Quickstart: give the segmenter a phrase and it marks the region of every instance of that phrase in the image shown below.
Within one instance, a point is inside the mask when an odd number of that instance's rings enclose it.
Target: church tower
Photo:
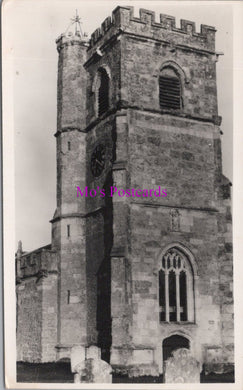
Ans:
[[[218,115],[216,76],[215,28],[203,25],[199,34],[193,22],[181,20],[181,28],[176,28],[174,17],[162,14],[158,24],[152,11],[140,10],[140,18],[133,17],[133,7],[118,7],[91,36],[89,47],[80,35],[61,37],[57,42],[59,54],[57,147],[57,209],[53,223],[53,244],[59,251],[60,281],[59,350],[74,343],[97,344],[101,347],[103,358],[109,361],[115,369],[134,375],[156,375],[162,372],[163,362],[170,354],[172,350],[181,346],[189,348],[199,361],[206,364],[231,362],[233,341],[232,324],[232,270],[230,222],[229,184],[222,174],[220,128],[221,119]]]
[[[57,116],[56,148],[57,152],[57,208],[52,223],[52,248],[57,251],[59,272],[58,287],[57,340],[57,357],[61,358],[72,345],[87,343],[87,310],[86,291],[87,287],[86,280],[86,213],[85,199],[78,200],[76,194],[76,186],[85,186],[86,180],[86,96],[87,79],[83,64],[86,60],[87,43],[80,30],[76,29],[75,34],[69,32],[57,39],[57,49],[59,54],[58,71]]]
[[[200,32],[195,32],[195,22],[183,20],[177,29],[174,17],[162,14],[158,23],[153,12],[141,9],[139,17],[134,17],[133,7],[117,7],[113,12],[92,35],[89,43],[80,30],[60,36],[57,41],[59,57],[58,71],[57,158],[57,207],[52,221],[52,256],[56,255],[56,317],[52,327],[56,340],[56,360],[69,357],[73,345],[98,345],[101,349],[102,358],[111,364],[115,372],[132,376],[150,375],[157,376],[163,372],[163,365],[174,350],[181,347],[188,348],[206,372],[223,372],[234,364],[233,307],[232,280],[233,276],[230,183],[222,174],[220,117],[218,113],[216,74],[215,29],[202,24]]]

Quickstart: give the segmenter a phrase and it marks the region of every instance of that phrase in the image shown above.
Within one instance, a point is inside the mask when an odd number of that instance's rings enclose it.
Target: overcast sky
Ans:
[[[49,221],[53,216],[56,205],[56,154],[54,134],[56,130],[57,63],[58,57],[55,41],[58,36],[65,31],[77,9],[82,21],[82,29],[90,35],[112,11],[118,5],[134,5],[136,17],[140,7],[156,11],[157,22],[161,13],[169,14],[176,17],[177,28],[181,19],[196,21],[196,31],[200,32],[200,23],[215,26],[217,30],[216,37],[216,50],[224,53],[217,64],[218,97],[219,113],[223,118],[222,124],[223,164],[224,174],[232,180],[232,136],[233,132],[232,117],[233,96],[232,91],[233,72],[232,61],[233,40],[232,33],[232,9],[230,3],[206,3],[151,1],[119,1],[81,1],[61,0],[57,1],[31,0],[11,0],[6,2],[3,12],[3,16],[7,22],[7,29],[6,34],[9,41],[9,54],[14,62],[14,84],[13,91],[15,146],[16,230],[16,243],[21,238],[24,250],[32,250],[51,242],[51,225]]]

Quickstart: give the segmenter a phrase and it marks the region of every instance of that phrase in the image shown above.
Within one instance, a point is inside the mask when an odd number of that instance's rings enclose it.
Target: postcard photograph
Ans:
[[[236,63],[239,21],[243,14],[240,2],[166,1],[74,1],[8,0],[3,2],[3,145],[5,363],[6,387],[12,388],[116,388],[119,384],[126,388],[181,388],[240,389],[242,385],[242,326],[240,268],[237,264],[240,236],[232,231],[240,216],[232,207],[238,184],[233,168],[233,141],[238,133],[236,108],[243,104],[241,97],[236,101],[233,86],[238,73]]]

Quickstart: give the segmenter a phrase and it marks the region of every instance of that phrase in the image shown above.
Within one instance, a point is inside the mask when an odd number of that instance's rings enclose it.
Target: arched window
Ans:
[[[189,260],[186,255],[176,248],[171,248],[162,256],[161,268],[159,272],[159,297],[160,317],[160,321],[173,322],[189,321],[194,322],[194,289],[193,270]]]
[[[99,71],[99,79],[98,98],[98,116],[100,116],[108,110],[109,106],[109,77],[105,69],[104,68],[100,68]]]
[[[159,78],[159,95],[160,107],[163,109],[172,109],[177,110],[181,109],[182,103],[181,81],[179,77],[172,67],[165,67],[161,72]]]

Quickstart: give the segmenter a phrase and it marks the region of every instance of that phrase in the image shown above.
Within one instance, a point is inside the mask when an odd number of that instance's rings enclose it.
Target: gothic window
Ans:
[[[159,297],[160,317],[160,321],[175,322],[187,321],[192,322],[194,321],[194,302],[193,279],[193,271],[190,263],[187,257],[182,252],[175,248],[173,248],[168,250],[162,259],[161,266],[159,273]]]
[[[98,98],[98,116],[100,116],[108,110],[109,106],[109,77],[105,69],[101,68],[99,70],[99,79]]]
[[[181,101],[182,103],[181,94],[181,83],[180,79],[177,74],[172,67],[165,67],[161,72],[159,78],[159,95],[160,107],[163,109],[172,109],[177,110],[181,109]]]

